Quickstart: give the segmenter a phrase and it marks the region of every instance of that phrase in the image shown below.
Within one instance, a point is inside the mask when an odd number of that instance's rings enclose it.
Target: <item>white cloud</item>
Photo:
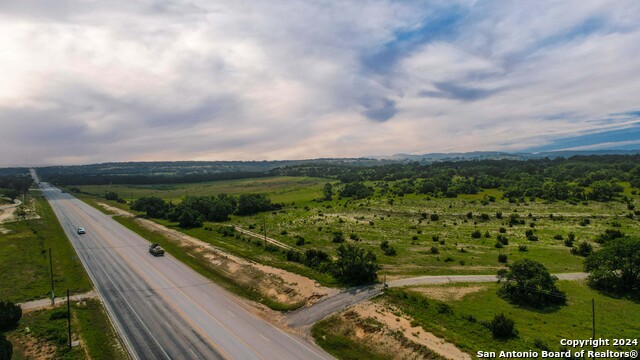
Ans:
[[[638,110],[640,37],[640,5],[634,1],[499,2],[449,1],[287,1],[231,2],[191,1],[91,2],[71,0],[56,2],[28,0],[0,4],[0,134],[0,165],[142,160],[219,159],[270,159],[492,149],[519,150],[550,143],[559,138],[630,126],[608,114]],[[406,41],[401,34],[418,31],[448,12],[460,19],[443,33],[422,34],[418,41]],[[375,71],[367,61],[375,54],[386,54],[387,71]]]

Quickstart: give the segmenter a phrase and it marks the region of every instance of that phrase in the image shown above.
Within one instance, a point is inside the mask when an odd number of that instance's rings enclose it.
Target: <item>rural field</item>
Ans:
[[[460,195],[454,199],[412,194],[394,197],[375,195],[368,199],[355,200],[335,197],[330,201],[322,201],[322,189],[326,183],[335,183],[335,180],[315,178],[276,177],[191,184],[148,186],[105,185],[79,187],[83,193],[98,196],[112,190],[128,201],[145,196],[155,196],[177,204],[185,195],[199,195],[265,193],[275,202],[283,203],[284,207],[280,210],[248,216],[232,215],[229,221],[218,223],[205,223],[204,227],[184,230],[188,234],[207,241],[230,241],[217,234],[203,229],[218,224],[233,225],[263,234],[265,223],[268,236],[302,251],[311,248],[333,253],[339,244],[333,241],[337,233],[341,233],[344,240],[371,249],[377,256],[382,268],[380,273],[390,278],[424,275],[455,274],[493,274],[504,265],[498,261],[498,254],[506,254],[509,261],[526,257],[541,262],[553,273],[582,271],[584,258],[572,254],[565,242],[571,232],[575,235],[574,245],[585,240],[597,249],[596,237],[608,229],[616,229],[628,235],[640,235],[640,222],[628,217],[627,203],[587,201],[572,204],[562,201],[551,202],[539,199],[522,203],[511,203],[503,199],[500,190],[490,189],[471,195]],[[395,249],[395,255],[387,255],[381,247],[382,241],[388,241],[389,246]],[[508,244],[496,247],[498,235],[507,237]],[[639,196],[630,194],[628,184],[623,184],[630,198],[637,202]],[[128,205],[102,199],[112,205],[128,209]],[[177,228],[176,224],[162,219],[158,222]],[[538,239],[533,241],[525,235],[529,230]],[[512,215],[518,219],[518,224],[508,225]],[[260,246],[253,246],[253,251],[264,252]]]

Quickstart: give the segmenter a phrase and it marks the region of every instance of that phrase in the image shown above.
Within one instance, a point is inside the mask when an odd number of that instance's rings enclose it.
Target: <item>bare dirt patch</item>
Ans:
[[[377,324],[382,324],[385,331],[367,331],[366,327],[359,326],[361,330],[355,332],[356,336],[374,343],[383,348],[391,345],[390,350],[397,350],[398,358],[411,359],[424,357],[419,348],[422,346],[448,359],[471,359],[470,355],[462,351],[452,344],[424,330],[419,326],[411,326],[412,320],[408,315],[401,313],[399,309],[393,308],[384,303],[374,302],[369,300],[355,306],[351,309],[340,314],[344,319],[355,318],[365,319],[364,323]],[[390,344],[395,341],[395,345]]]
[[[486,289],[486,286],[475,285],[473,286],[431,286],[413,287],[408,289],[410,290],[421,293],[430,298],[441,301],[459,301],[465,296],[469,294],[481,291]]]
[[[16,350],[22,354],[26,359],[42,359],[46,360],[55,358],[57,348],[52,344],[48,342],[40,341],[29,333],[27,333],[22,336],[16,337],[11,337],[11,341],[17,349]]]

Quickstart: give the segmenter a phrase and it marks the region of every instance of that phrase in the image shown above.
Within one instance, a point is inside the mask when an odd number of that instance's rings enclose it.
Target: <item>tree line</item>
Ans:
[[[187,196],[177,205],[165,201],[158,197],[143,197],[138,199],[131,205],[131,209],[138,211],[145,212],[148,217],[166,219],[174,222],[178,222],[180,227],[187,228],[201,227],[204,221],[211,221],[216,222],[229,220],[229,216],[233,214],[244,216],[258,213],[268,211],[278,210],[282,208],[282,204],[276,203],[272,203],[269,197],[264,194],[242,194],[238,198],[225,194],[219,194],[215,196]]]
[[[33,180],[30,176],[26,175],[9,175],[7,176],[0,176],[0,194],[12,200],[13,201],[18,197],[27,193],[33,182]]]

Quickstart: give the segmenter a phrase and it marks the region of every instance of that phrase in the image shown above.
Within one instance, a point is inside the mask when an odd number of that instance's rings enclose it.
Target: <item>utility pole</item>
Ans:
[[[592,297],[592,339],[595,339],[595,323],[596,325],[595,318],[595,301]]]
[[[50,276],[51,296],[51,304],[52,306],[55,305],[54,288],[53,276],[52,261],[52,255],[51,248],[49,248],[50,269]]]
[[[73,348],[72,347],[71,325],[70,303],[70,298],[69,289],[67,289],[67,300],[68,320],[68,331],[69,345],[69,349]]]
[[[264,244],[266,250],[267,244],[267,237],[266,222],[266,218],[263,218],[263,224],[264,240]]]

